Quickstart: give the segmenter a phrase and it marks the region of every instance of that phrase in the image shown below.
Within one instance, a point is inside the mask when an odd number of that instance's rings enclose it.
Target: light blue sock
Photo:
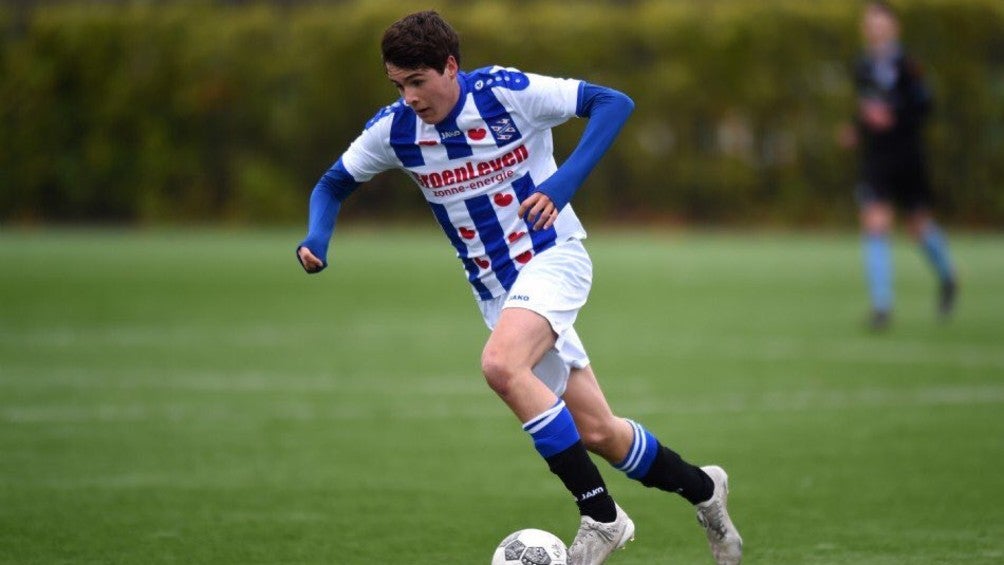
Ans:
[[[920,241],[920,246],[924,252],[938,276],[940,281],[944,283],[952,279],[954,271],[949,253],[946,239],[941,231],[934,222],[929,222],[924,228],[921,234]]]
[[[889,236],[884,234],[868,234],[864,236],[863,244],[865,271],[873,310],[886,312],[890,311],[893,303],[893,268]]]

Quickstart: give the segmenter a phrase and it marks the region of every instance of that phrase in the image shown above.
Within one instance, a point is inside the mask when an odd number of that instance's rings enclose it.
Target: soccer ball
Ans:
[[[563,542],[556,536],[548,532],[537,529],[523,529],[509,535],[499,544],[493,556],[491,565],[567,565],[567,550]]]

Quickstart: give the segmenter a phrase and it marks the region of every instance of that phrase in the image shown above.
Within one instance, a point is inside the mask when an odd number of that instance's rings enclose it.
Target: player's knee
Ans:
[[[482,371],[487,383],[491,389],[501,396],[506,397],[512,389],[517,373],[513,364],[509,358],[501,351],[490,346],[485,348],[481,358]]]
[[[876,237],[885,236],[889,234],[891,226],[883,219],[868,220],[863,227],[864,234],[871,237]]]
[[[888,234],[892,226],[892,211],[885,206],[875,205],[866,208],[863,212],[861,217],[863,230],[867,236],[883,236]]]
[[[603,455],[614,451],[617,446],[619,437],[617,432],[616,419],[610,419],[606,421],[596,420],[584,422],[579,426],[580,437],[583,443],[588,450],[598,454]]]
[[[931,221],[929,218],[923,215],[916,215],[911,218],[908,224],[908,231],[911,237],[915,240],[920,240]]]

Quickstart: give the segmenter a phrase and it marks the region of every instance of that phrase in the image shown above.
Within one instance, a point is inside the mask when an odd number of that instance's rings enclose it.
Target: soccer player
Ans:
[[[890,240],[895,205],[907,214],[910,233],[928,259],[939,279],[938,312],[946,320],[954,308],[957,289],[956,277],[944,234],[935,222],[930,211],[932,199],[926,170],[922,131],[931,108],[931,96],[917,63],[905,54],[901,46],[899,19],[893,8],[885,2],[875,1],[867,4],[862,19],[862,28],[867,50],[857,63],[854,76],[858,99],[856,126],[845,135],[844,141],[847,146],[860,145],[860,168],[857,192],[863,235],[864,264],[871,302],[870,325],[875,330],[883,330],[889,325],[893,301],[893,273]]]
[[[568,202],[612,143],[634,107],[632,100],[620,92],[578,80],[558,79],[496,66],[461,72],[458,34],[434,11],[408,15],[387,28],[381,41],[386,75],[402,98],[377,112],[364,130],[319,181],[310,196],[309,231],[296,253],[307,273],[316,273],[327,267],[327,250],[342,201],[360,185],[385,169],[402,169],[413,179],[457,253],[490,334],[481,356],[482,370],[487,383],[520,421],[540,455],[572,494],[580,512],[580,528],[569,549],[571,565],[596,565],[634,536],[634,523],[613,500],[587,450],[594,452],[643,485],[678,494],[694,505],[718,564],[738,564],[741,558],[741,539],[727,512],[728,476],[719,466],[695,467],[661,443],[639,423],[613,415],[573,325],[591,287],[591,261],[580,241],[587,235]],[[559,168],[554,161],[551,128],[579,115],[589,120],[576,149]]]

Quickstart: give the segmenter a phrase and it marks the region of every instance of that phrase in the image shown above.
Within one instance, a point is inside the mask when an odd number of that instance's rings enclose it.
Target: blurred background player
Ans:
[[[310,199],[309,233],[296,252],[305,271],[315,273],[326,267],[327,250],[341,202],[363,182],[388,169],[403,169],[415,181],[461,260],[486,324],[492,331],[482,355],[482,370],[488,383],[522,423],[538,451],[573,496],[581,514],[579,531],[569,548],[570,565],[597,565],[634,536],[634,523],[614,501],[587,450],[596,453],[641,484],[678,494],[694,505],[718,565],[739,564],[743,544],[727,513],[727,474],[718,466],[699,468],[684,461],[639,424],[612,414],[573,324],[591,289],[591,261],[581,242],[586,234],[568,201],[612,143],[634,107],[631,99],[618,91],[577,80],[557,79],[496,66],[465,73],[461,69],[458,34],[435,12],[420,12],[403,18],[387,29],[381,42],[386,73],[403,97],[380,111],[316,185]],[[551,128],[575,116],[589,118],[577,147],[559,168],[554,161]]]
[[[855,127],[847,127],[842,135],[844,146],[859,146],[860,173],[857,191],[863,235],[864,264],[871,304],[871,310],[868,322],[872,329],[881,330],[888,326],[893,305],[893,269],[890,238],[895,206],[907,215],[909,233],[924,253],[939,278],[937,309],[941,318],[946,319],[952,312],[956,300],[957,282],[945,237],[931,215],[932,198],[926,169],[923,130],[932,106],[931,95],[916,61],[905,54],[900,43],[900,23],[895,9],[885,2],[875,1],[866,5],[861,22],[866,51],[856,64],[854,77],[858,103]]]

